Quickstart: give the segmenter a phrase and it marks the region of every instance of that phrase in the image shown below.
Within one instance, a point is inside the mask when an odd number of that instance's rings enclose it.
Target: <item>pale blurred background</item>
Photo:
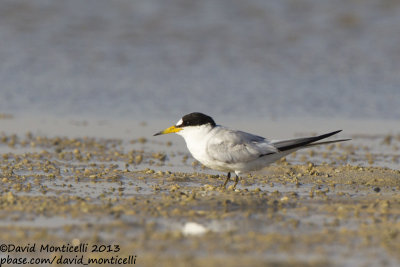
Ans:
[[[143,1],[121,0],[67,0],[63,1],[45,0],[0,0],[0,112],[15,114],[51,114],[57,116],[88,116],[141,119],[164,118],[176,120],[183,114],[193,111],[200,111],[220,117],[280,119],[290,117],[306,117],[360,119],[400,119],[400,1],[390,0],[377,1],[373,0],[276,0],[272,1],[256,0],[206,0],[200,1],[178,0],[149,0]]]

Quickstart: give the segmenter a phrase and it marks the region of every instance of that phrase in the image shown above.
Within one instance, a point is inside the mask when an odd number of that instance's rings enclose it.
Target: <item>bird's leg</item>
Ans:
[[[235,182],[233,188],[234,189],[235,189],[237,184],[239,180],[239,176],[237,174],[235,178]]]
[[[230,172],[228,172],[227,177],[222,187],[225,188],[226,186],[226,185],[230,179],[231,175]]]

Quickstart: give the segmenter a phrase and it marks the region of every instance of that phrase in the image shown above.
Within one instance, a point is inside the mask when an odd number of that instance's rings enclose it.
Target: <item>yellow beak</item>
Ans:
[[[153,135],[155,136],[165,134],[173,133],[178,132],[182,130],[183,129],[175,126],[172,126],[168,128]]]

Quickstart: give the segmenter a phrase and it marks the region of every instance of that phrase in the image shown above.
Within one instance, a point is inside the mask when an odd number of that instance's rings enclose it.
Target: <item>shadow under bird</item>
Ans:
[[[231,171],[236,174],[235,182],[233,188],[236,188],[240,174],[258,170],[297,150],[314,146],[346,141],[351,139],[342,139],[330,141],[316,142],[339,133],[341,130],[336,131],[317,136],[300,138],[285,140],[269,140],[263,137],[217,125],[211,117],[199,112],[195,112],[183,116],[175,125],[157,133],[153,136],[172,133],[175,133],[183,137],[186,143],[188,149],[194,158],[207,167],[219,171],[227,172],[227,177],[223,185],[225,187],[231,176]]]

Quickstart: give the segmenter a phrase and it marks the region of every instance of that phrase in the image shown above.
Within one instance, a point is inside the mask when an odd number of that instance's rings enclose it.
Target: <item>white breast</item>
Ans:
[[[200,162],[204,165],[213,168],[209,165],[213,163],[212,162],[207,154],[207,143],[209,139],[213,134],[213,128],[209,125],[203,125],[199,126],[190,126],[185,128],[176,134],[183,136],[186,143],[188,149],[194,158]]]

